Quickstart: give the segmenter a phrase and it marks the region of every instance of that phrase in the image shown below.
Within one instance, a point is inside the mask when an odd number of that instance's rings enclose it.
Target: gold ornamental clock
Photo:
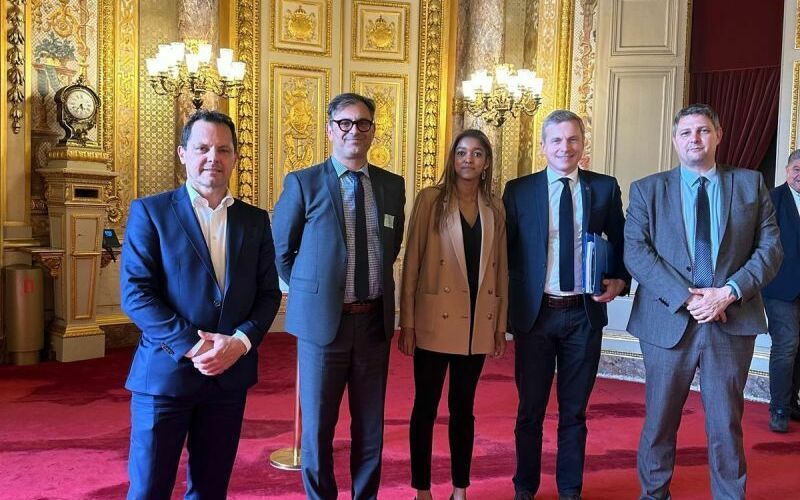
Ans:
[[[55,93],[54,98],[56,105],[56,120],[65,131],[65,136],[59,141],[59,145],[77,145],[84,147],[89,143],[88,134],[96,125],[98,110],[100,106],[100,99],[96,92],[85,83],[84,76],[80,75],[76,82],[62,87]]]

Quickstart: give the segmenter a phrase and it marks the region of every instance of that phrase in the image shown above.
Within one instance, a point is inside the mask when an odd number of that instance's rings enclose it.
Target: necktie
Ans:
[[[364,188],[362,180],[364,172],[349,172],[355,181],[355,253],[354,286],[355,295],[358,300],[366,300],[369,296],[369,273],[368,252],[365,198]]]
[[[696,287],[704,288],[712,286],[713,280],[710,217],[710,204],[706,188],[707,179],[701,176],[699,180],[700,183],[698,191],[696,206],[696,215],[695,252],[695,260],[693,282]]]
[[[574,283],[574,243],[575,239],[574,232],[573,207],[571,191],[568,178],[564,177],[559,180],[563,183],[563,187],[560,199],[559,212],[559,279],[561,291],[573,291],[575,286]]]

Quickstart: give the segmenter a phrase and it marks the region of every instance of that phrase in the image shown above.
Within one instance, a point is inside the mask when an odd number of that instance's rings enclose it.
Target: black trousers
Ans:
[[[559,495],[577,495],[581,494],[587,433],[586,420],[586,408],[595,380],[601,351],[602,331],[593,329],[583,305],[556,310],[544,304],[530,333],[515,336],[515,376],[519,397],[519,405],[515,431],[517,460],[516,472],[513,479],[516,491],[536,493],[540,484],[543,425],[555,370],[557,366],[558,424],[556,478]]]
[[[410,442],[412,477],[412,487],[421,490],[428,490],[431,486],[431,468],[433,429],[446,373],[449,365],[450,373],[448,398],[449,416],[449,439],[452,483],[455,488],[466,488],[470,483],[469,479],[474,437],[474,425],[475,419],[473,413],[475,393],[485,359],[485,355],[460,355],[435,352],[416,348],[414,355],[415,398],[410,424]]]

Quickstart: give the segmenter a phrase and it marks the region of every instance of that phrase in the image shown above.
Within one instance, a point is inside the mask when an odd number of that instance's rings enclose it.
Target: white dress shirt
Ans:
[[[216,279],[221,295],[225,293],[227,252],[227,209],[235,202],[229,190],[217,207],[212,210],[207,200],[200,195],[190,184],[185,184],[195,214],[205,240],[210,256]],[[252,345],[244,333],[237,330],[233,336],[241,340],[246,347],[248,353]],[[188,354],[191,357],[195,355],[205,341],[201,338]]]
[[[798,211],[798,214],[800,214],[800,193],[796,191],[790,186],[790,191],[792,194],[794,199],[795,205]]]
[[[547,167],[546,171],[548,186],[549,210],[549,222],[547,256],[547,265],[544,292],[551,295],[571,295],[583,293],[582,237],[583,233],[582,221],[583,205],[581,190],[577,168],[567,176],[572,193],[573,209],[573,221],[575,232],[573,236],[574,244],[574,270],[575,276],[574,280],[575,288],[571,291],[562,291],[560,287],[559,272],[559,254],[560,250],[559,233],[559,217],[560,199],[564,184],[559,180],[564,176]]]

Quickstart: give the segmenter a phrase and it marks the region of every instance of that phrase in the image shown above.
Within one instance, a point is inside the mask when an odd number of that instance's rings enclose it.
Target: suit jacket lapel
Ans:
[[[730,170],[721,168],[718,166],[717,170],[720,180],[720,202],[721,200],[720,228],[721,232],[719,242],[720,240],[720,248],[724,239],[725,233],[727,230],[727,225],[731,210],[733,187],[732,188],[734,174]]]
[[[339,223],[343,241],[346,241],[343,205],[340,188],[340,183],[336,171],[330,158],[325,163],[324,167],[326,184],[331,198],[335,213]]]
[[[214,281],[216,283],[216,278],[211,261],[209,251],[193,208],[185,186],[175,190],[172,199],[172,207],[178,221],[185,233],[201,262]]]
[[[579,167],[578,172],[578,176],[581,187],[582,207],[582,223],[583,233],[591,233],[589,225],[590,219],[592,198],[591,183],[587,174],[585,174]]]
[[[683,218],[681,191],[681,184],[680,167],[675,167],[666,178],[665,186],[668,203],[666,207],[658,207],[665,211],[669,227],[680,228],[676,236],[679,240],[680,246],[683,250],[683,256],[690,261],[690,254],[686,233],[685,224]]]
[[[384,186],[380,179],[380,174],[375,166],[369,165],[370,179],[377,210],[378,233],[382,244],[383,242],[383,230],[382,230],[384,215]]]
[[[446,230],[448,235],[457,260],[465,281],[465,283],[468,283],[468,278],[464,248],[464,240],[460,217],[460,213],[456,207],[455,213],[451,213],[447,218],[447,223]]]
[[[244,223],[241,219],[240,212],[241,202],[235,200],[233,204],[227,209],[227,240],[225,289],[224,294],[227,295],[227,291],[230,287],[233,281],[233,271],[237,265],[243,242],[245,230]]]
[[[782,209],[787,213],[790,226],[794,228],[796,233],[799,228],[800,230],[800,213],[799,213],[792,193],[791,188],[788,184],[784,184],[782,191],[782,195],[784,199],[782,203]]]
[[[533,200],[539,223],[539,241],[541,241],[541,248],[545,255],[547,255],[548,240],[549,236],[549,195],[547,175],[545,170],[543,170],[534,175],[534,193]]]
[[[489,206],[483,197],[479,192],[478,203],[479,212],[481,223],[481,231],[482,231],[479,269],[478,290],[481,287],[485,274],[489,259],[489,250],[494,245],[495,229],[493,209]]]

